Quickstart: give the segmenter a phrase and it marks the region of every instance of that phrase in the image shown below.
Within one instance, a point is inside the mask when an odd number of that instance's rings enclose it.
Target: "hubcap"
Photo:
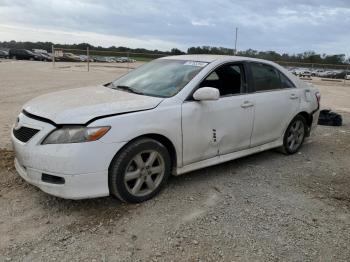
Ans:
[[[288,148],[292,151],[296,150],[301,144],[303,140],[305,131],[304,124],[301,120],[296,120],[290,128],[288,132],[287,142]]]
[[[129,163],[126,169],[124,177],[124,182],[127,189],[129,193],[135,196],[144,196],[149,194],[153,192],[158,187],[162,180],[164,176],[165,170],[165,166],[163,157],[156,151],[152,150],[148,150],[137,154]]]

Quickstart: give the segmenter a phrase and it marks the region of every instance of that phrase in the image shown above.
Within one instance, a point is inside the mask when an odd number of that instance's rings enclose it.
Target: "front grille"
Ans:
[[[13,129],[13,133],[15,137],[19,140],[23,142],[28,142],[33,136],[39,132],[39,131],[40,130],[31,128],[23,126],[18,129]]]

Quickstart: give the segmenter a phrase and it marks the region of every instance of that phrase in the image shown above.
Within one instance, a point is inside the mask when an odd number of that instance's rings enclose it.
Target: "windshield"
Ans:
[[[160,97],[171,97],[177,93],[205,67],[209,63],[191,61],[158,59],[148,63],[136,69],[116,80],[112,83],[111,87],[141,94]]]

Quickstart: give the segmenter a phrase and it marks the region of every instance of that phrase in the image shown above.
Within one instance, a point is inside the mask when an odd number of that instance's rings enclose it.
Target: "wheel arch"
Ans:
[[[307,128],[307,136],[311,135],[310,134],[311,127],[313,122],[313,118],[312,114],[309,114],[309,113],[305,111],[300,111],[302,112],[299,112],[296,116],[300,115],[301,116],[306,120]]]
[[[136,137],[132,139],[123,146],[115,155],[109,165],[109,171],[111,166],[111,165],[115,158],[119,157],[118,156],[125,148],[138,139],[147,138],[153,139],[159,142],[163,145],[165,146],[169,153],[171,160],[172,173],[176,172],[177,163],[178,159],[177,158],[177,152],[173,142],[168,138],[166,136],[155,133],[147,133],[149,134],[144,134]]]
[[[296,115],[299,115],[305,118],[308,129],[310,129],[313,121],[313,116],[307,112],[305,111],[301,111],[303,112],[300,112]]]

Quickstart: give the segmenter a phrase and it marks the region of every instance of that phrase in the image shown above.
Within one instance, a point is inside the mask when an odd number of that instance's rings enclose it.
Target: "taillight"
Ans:
[[[319,105],[320,105],[321,95],[319,92],[316,92],[315,94],[318,104]]]

